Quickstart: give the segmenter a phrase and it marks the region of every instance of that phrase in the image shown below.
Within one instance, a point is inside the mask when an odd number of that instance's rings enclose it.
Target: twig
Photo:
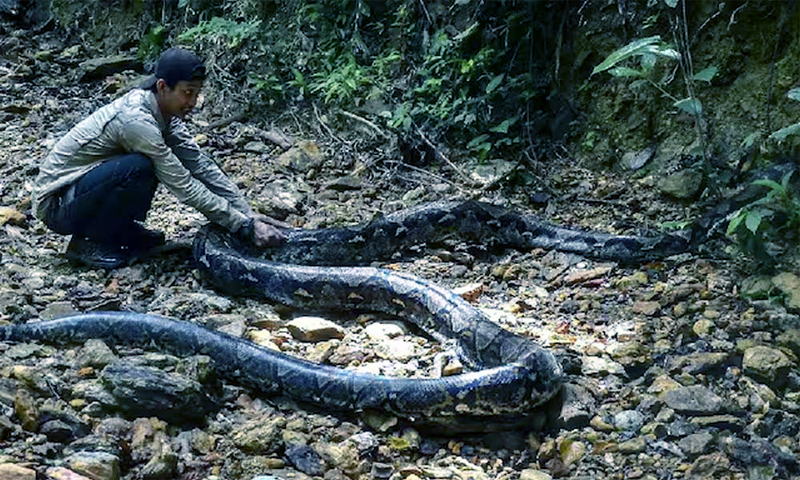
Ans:
[[[293,146],[294,142],[291,138],[286,136],[282,131],[272,129],[274,130],[263,131],[259,132],[261,137],[277,145],[284,150],[288,150]]]
[[[316,104],[314,102],[313,106],[313,110],[316,118],[319,124],[322,125],[329,136],[339,141],[341,141],[333,132],[329,126],[323,121],[319,114]]]
[[[364,124],[372,129],[379,135],[385,138],[387,135],[382,129],[372,122],[362,117],[344,110],[340,110],[342,114],[347,117],[360,122]]]
[[[417,127],[416,130],[417,133],[422,139],[434,152],[437,157],[442,160],[446,162],[457,174],[463,178],[466,182],[471,183],[473,182],[471,178],[465,174],[452,162],[430,141],[421,130],[421,129]]]
[[[453,186],[463,193],[471,193],[470,191],[463,188],[458,184],[438,175],[421,168],[401,162],[396,161],[392,160],[388,160],[384,163],[390,164],[397,165],[429,176],[445,183],[447,183]]]
[[[579,197],[574,200],[582,202],[593,204],[609,205],[628,208],[632,208],[632,206],[622,201],[616,200],[612,200],[602,199],[587,197]]]
[[[563,41],[563,34],[570,7],[569,2],[564,2],[564,10],[557,34],[556,43],[556,50],[554,56],[554,80],[557,85],[560,84],[559,78],[560,76],[560,59]]]
[[[737,23],[737,22],[735,18],[736,14],[738,13],[747,6],[748,2],[745,2],[745,3],[734,10],[731,15],[727,26],[728,32],[732,26]]]
[[[552,187],[541,177],[532,172],[538,163],[538,158],[532,158],[527,148],[523,153],[527,159],[529,168],[528,173],[530,173],[538,180],[542,187],[552,195],[555,196],[559,193]],[[533,149],[534,155],[536,155],[536,151]]]
[[[428,26],[433,24],[433,22],[425,4],[425,0],[420,0],[419,2],[426,17],[428,22]]]
[[[207,128],[210,129],[215,129],[223,127],[231,124],[232,123],[240,121],[244,119],[247,112],[241,111],[229,117],[218,120],[210,123]]]

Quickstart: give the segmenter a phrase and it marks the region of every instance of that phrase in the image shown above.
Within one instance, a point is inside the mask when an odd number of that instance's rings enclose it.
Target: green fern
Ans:
[[[793,235],[800,226],[800,200],[791,187],[792,171],[783,176],[780,183],[767,179],[754,180],[753,185],[767,187],[766,193],[761,197],[740,208],[730,219],[725,233],[731,238],[735,238],[742,251],[755,256],[763,261],[766,257],[765,245],[769,240],[786,235]]]

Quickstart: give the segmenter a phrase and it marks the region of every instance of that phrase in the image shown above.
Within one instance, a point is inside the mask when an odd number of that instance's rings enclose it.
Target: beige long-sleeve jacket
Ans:
[[[77,180],[109,157],[120,154],[140,152],[152,160],[158,180],[182,202],[200,211],[212,222],[217,223],[234,232],[248,220],[251,209],[237,187],[222,171],[213,160],[202,152],[180,119],[176,118],[166,124],[159,110],[155,94],[148,90],[135,89],[98,110],[70,130],[44,159],[34,186],[33,207],[37,217],[43,219],[54,193]]]

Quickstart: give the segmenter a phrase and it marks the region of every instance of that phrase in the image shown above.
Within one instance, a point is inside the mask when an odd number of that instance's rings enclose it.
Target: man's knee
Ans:
[[[156,177],[155,173],[155,169],[151,159],[145,155],[138,153],[130,153],[119,156],[117,160],[126,165],[126,167],[131,169],[141,180],[150,180],[155,181]]]

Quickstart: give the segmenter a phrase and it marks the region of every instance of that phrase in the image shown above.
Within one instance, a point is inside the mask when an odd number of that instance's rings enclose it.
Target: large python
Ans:
[[[60,319],[2,327],[0,341],[79,342],[93,337],[116,343],[157,345],[177,355],[204,354],[214,359],[220,374],[245,386],[270,394],[280,394],[336,410],[384,410],[414,423],[445,425],[449,430],[484,428],[489,424],[513,424],[558,393],[564,373],[554,355],[530,339],[505,330],[452,291],[411,275],[370,266],[352,266],[395,257],[424,244],[446,243],[459,238],[490,248],[548,248],[626,262],[639,261],[685,251],[688,243],[679,237],[640,237],[581,232],[544,223],[531,214],[510,211],[491,204],[469,201],[432,203],[394,213],[357,227],[288,231],[286,242],[260,258],[253,256],[239,240],[214,226],[201,229],[194,242],[193,257],[214,285],[228,293],[255,295],[299,309],[384,312],[409,320],[436,339],[451,345],[472,372],[434,379],[397,378],[367,374],[316,364],[267,349],[249,342],[191,324],[152,315],[118,312],[84,314]]]

